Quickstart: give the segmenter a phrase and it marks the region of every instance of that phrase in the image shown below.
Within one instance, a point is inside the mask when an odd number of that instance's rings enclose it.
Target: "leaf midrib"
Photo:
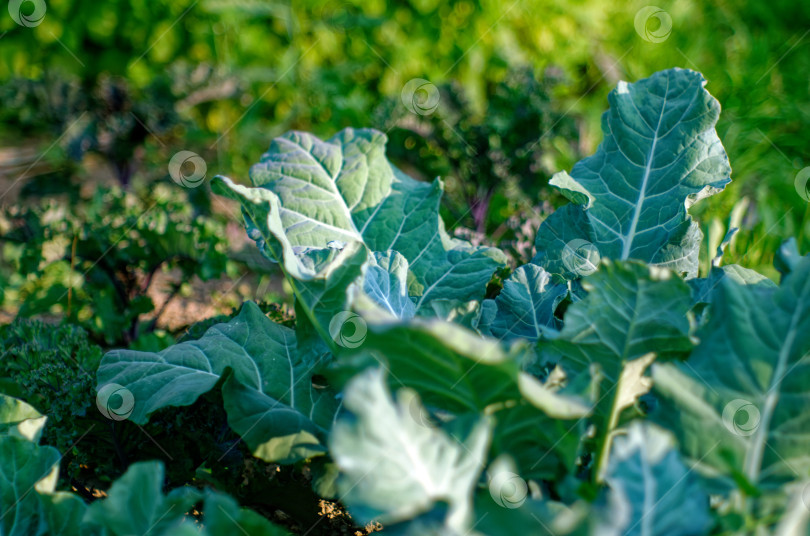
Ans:
[[[803,306],[804,299],[800,296],[796,302],[785,342],[781,347],[779,355],[763,406],[762,418],[751,442],[751,447],[746,453],[744,470],[750,482],[754,484],[758,481],[760,474],[764,449],[769,431],[770,423],[776,408],[780,393],[779,388],[786,373],[787,363],[797,331],[797,326]]]
[[[658,133],[660,129],[661,123],[667,103],[669,87],[669,77],[667,77],[667,83],[658,123],[653,134],[652,143],[648,156],[638,198],[636,202],[630,228],[624,238],[621,260],[628,260],[639,219],[642,207],[646,197],[646,191],[650,174],[651,172],[653,159],[658,139]]]

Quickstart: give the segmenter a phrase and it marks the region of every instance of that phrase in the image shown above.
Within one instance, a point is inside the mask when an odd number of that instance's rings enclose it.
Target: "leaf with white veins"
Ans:
[[[342,473],[338,483],[340,495],[354,517],[362,523],[378,520],[384,523],[405,520],[429,511],[438,500],[450,503],[446,522],[450,528],[462,532],[468,528],[472,517],[472,493],[484,463],[489,437],[489,424],[483,420],[475,426],[463,444],[414,416],[420,414],[421,404],[413,391],[405,389],[399,391],[394,401],[389,394],[382,369],[369,369],[351,381],[345,391],[345,405],[351,414],[340,417],[333,428],[330,440],[330,451]]]
[[[807,455],[807,446],[810,442],[810,393],[807,389],[810,375],[810,257],[797,258],[792,270],[777,289],[760,288],[753,285],[742,285],[730,277],[722,278],[714,294],[709,322],[698,334],[701,342],[685,364],[659,364],[653,366],[654,389],[661,403],[653,417],[673,431],[679,439],[686,454],[700,462],[699,468],[709,475],[740,475],[761,489],[772,489],[794,479],[810,474],[810,459]]]
[[[699,73],[681,69],[669,69],[633,84],[622,82],[609,95],[610,108],[602,117],[603,141],[595,154],[578,162],[569,174],[561,171],[549,182],[575,203],[557,211],[541,225],[536,242],[538,253],[533,262],[564,279],[571,279],[579,276],[565,260],[566,245],[573,240],[588,241],[596,247],[601,257],[620,260],[635,259],[662,265],[691,276],[696,275],[701,233],[686,211],[697,200],[717,192],[729,182],[730,169],[727,157],[714,128],[720,112],[719,104],[704,88],[705,81]]]
[[[502,291],[495,300],[498,310],[490,328],[493,336],[506,341],[522,338],[532,341],[539,339],[543,331],[549,328],[558,329],[560,323],[554,316],[555,309],[568,293],[566,285],[552,284],[550,274],[535,264],[528,264],[518,268],[504,283]]]
[[[317,263],[313,269],[302,268],[297,256],[303,253],[333,248],[341,249],[359,241],[371,252],[397,251],[407,259],[412,278],[409,282],[409,295],[416,297],[416,309],[434,299],[455,299],[465,301],[481,296],[493,272],[507,261],[502,252],[494,248],[476,247],[448,235],[439,216],[439,204],[443,188],[440,180],[430,184],[414,180],[391,165],[385,157],[386,135],[371,129],[345,129],[325,142],[307,133],[291,132],[275,139],[258,164],[251,168],[252,188],[237,185],[225,178],[215,180],[217,191],[240,201],[244,209],[249,233],[271,259],[280,262],[287,275],[300,282],[324,277],[323,270],[334,270],[333,264]],[[326,309],[320,300],[308,300],[297,287],[296,294],[312,309]],[[326,311],[332,314],[344,308],[338,303]],[[366,260],[358,258],[354,278],[360,275],[359,265]]]

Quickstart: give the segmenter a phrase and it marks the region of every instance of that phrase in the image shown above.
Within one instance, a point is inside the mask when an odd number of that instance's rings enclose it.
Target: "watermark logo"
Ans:
[[[519,508],[526,500],[528,493],[528,485],[519,475],[506,471],[502,471],[493,476],[489,483],[489,490],[493,499],[499,506],[510,509]]]
[[[430,415],[428,411],[421,402],[417,396],[413,396],[408,406],[409,413],[412,419],[419,425],[426,428],[430,428],[433,426]]]
[[[168,168],[170,176],[177,184],[187,188],[195,188],[201,185],[205,178],[207,170],[207,165],[203,158],[191,151],[183,151],[177,153],[172,157],[169,163]]]
[[[810,166],[808,166],[799,171],[796,176],[794,182],[795,189],[800,197],[810,203],[810,188],[808,188],[808,182],[810,182]]]
[[[801,500],[806,509],[810,510],[810,481],[803,486],[801,493]]]
[[[8,10],[11,17],[17,24],[26,27],[35,27],[43,22],[47,9],[46,4],[44,0],[9,0]]]
[[[358,7],[346,1],[335,1],[333,2],[327,2],[319,12],[319,17],[322,23],[332,30],[342,30],[351,25],[353,19],[357,18],[359,14]]]
[[[340,346],[346,348],[357,348],[364,342],[367,332],[367,324],[360,316],[355,313],[348,311],[342,311],[334,316],[331,320],[329,326],[330,337]]]
[[[634,21],[635,30],[644,40],[653,43],[659,43],[665,41],[670,36],[672,28],[672,18],[666,11],[656,6],[647,6],[640,9],[636,14]]]
[[[408,81],[403,88],[401,94],[401,99],[404,106],[411,112],[415,114],[424,116],[432,114],[438,107],[440,99],[440,94],[438,88],[428,81],[420,78],[416,78]]]
[[[725,406],[722,416],[723,425],[732,433],[741,436],[750,436],[755,432],[760,422],[760,411],[752,402],[742,399],[734,399]]]
[[[96,403],[99,410],[106,418],[117,421],[125,420],[133,413],[135,401],[132,392],[119,384],[111,383],[103,386],[98,392],[96,399]]]
[[[586,240],[580,239],[575,239],[566,243],[562,252],[562,261],[565,268],[581,277],[588,276],[596,271],[601,259],[599,252],[595,245]]]

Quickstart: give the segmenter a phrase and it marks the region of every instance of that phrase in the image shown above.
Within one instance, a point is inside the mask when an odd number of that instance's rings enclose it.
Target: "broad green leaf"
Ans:
[[[345,289],[346,285],[330,285],[327,276],[351,258],[350,269],[344,270],[353,277],[360,277],[360,267],[367,259],[362,255],[340,255],[329,262],[318,261],[304,267],[298,256],[306,254],[320,256],[322,251],[357,248],[351,244],[363,243],[370,252],[398,251],[409,263],[409,295],[416,297],[416,309],[434,299],[456,299],[464,301],[481,297],[493,272],[507,261],[498,249],[472,246],[447,234],[438,212],[443,186],[438,180],[431,184],[414,180],[392,166],[385,157],[386,135],[370,129],[345,129],[325,142],[307,133],[291,132],[274,140],[260,162],[251,168],[252,187],[240,186],[223,177],[214,181],[217,191],[241,201],[249,234],[269,258],[281,263],[283,270],[292,279],[296,294],[310,309],[314,320],[323,325],[329,324],[327,316],[348,308],[341,304],[339,292],[330,298],[331,303],[307,299],[299,285],[319,278],[328,287]]]
[[[438,180],[431,184],[414,180],[391,165],[385,157],[386,135],[370,129],[345,129],[326,142],[308,134],[292,133],[275,140],[259,162],[250,170],[253,185],[273,191],[282,201],[281,217],[289,240],[296,247],[316,248],[325,246],[332,241],[361,240],[372,251],[398,251],[408,260],[410,269],[423,289],[417,294],[423,303],[436,298],[471,299],[478,296],[494,270],[505,263],[504,254],[492,248],[475,247],[447,235],[438,213],[443,184]]]
[[[700,488],[696,475],[682,461],[669,435],[663,431],[648,424],[634,422],[627,430],[626,436],[617,437],[614,443],[605,481],[609,487],[607,504],[600,514],[601,522],[596,534],[631,536],[688,536],[706,533],[711,524],[708,495]]]
[[[810,394],[807,389],[810,373],[810,258],[804,257],[797,261],[778,289],[766,290],[740,284],[728,276],[721,280],[714,296],[710,321],[699,333],[700,344],[684,364],[660,364],[654,366],[652,374],[660,406],[653,416],[676,434],[685,453],[694,460],[699,460],[698,468],[711,476],[743,478],[762,489],[773,489],[787,481],[810,475],[810,462],[806,447],[810,440]]]
[[[202,498],[201,494],[193,488],[179,488],[166,495],[162,492],[164,473],[163,465],[159,462],[137,462],[129,467],[123,476],[114,482],[108,492],[108,497],[103,500],[94,502],[87,510],[84,521],[90,528],[105,529],[105,534],[124,536],[135,534],[148,534],[165,535],[172,534],[183,522],[185,513]]]
[[[329,389],[320,389],[313,385],[312,377],[321,367],[319,356],[307,354],[306,348],[299,348],[294,331],[269,320],[253,302],[246,302],[238,315],[229,322],[213,326],[198,340],[180,343],[157,353],[122,350],[112,351],[105,355],[98,370],[99,385],[120,384],[133,394],[134,406],[130,419],[137,423],[144,423],[152,412],[168,406],[190,405],[201,395],[213,388],[229,368],[233,373],[223,387],[223,395],[230,425],[239,433],[244,434],[249,446],[267,461],[290,461],[324,451],[322,445],[337,408],[334,393]]]
[[[494,424],[491,450],[493,458],[505,454],[511,456],[516,465],[516,470],[523,478],[538,480],[545,479],[553,481],[575,468],[575,462],[579,452],[580,438],[587,424],[585,420],[580,418],[553,418],[537,408],[525,402],[504,408],[493,414]]]
[[[597,481],[603,478],[612,435],[619,424],[622,412],[650,389],[649,381],[644,375],[647,368],[655,358],[685,357],[694,345],[690,338],[691,324],[687,315],[691,305],[691,293],[685,282],[667,269],[647,266],[636,262],[613,262],[605,260],[596,273],[582,280],[583,287],[588,293],[583,299],[569,306],[562,330],[539,348],[545,359],[556,363],[574,377],[584,374],[599,380],[591,391],[595,408],[592,421],[595,426],[594,441],[598,455],[595,467]]]
[[[543,331],[549,328],[558,329],[560,323],[554,316],[555,309],[568,293],[566,285],[553,284],[548,273],[537,265],[528,264],[518,268],[504,283],[503,289],[495,300],[498,312],[490,327],[493,336],[502,340],[509,341],[520,338],[535,341],[540,338]]]
[[[45,523],[38,493],[50,493],[54,491],[59,467],[60,456],[57,450],[51,447],[39,446],[25,438],[12,435],[0,435],[0,533],[4,536],[28,536],[38,534],[41,524]]]
[[[87,507],[83,500],[78,496],[67,492],[58,492],[54,493],[43,493],[39,495],[43,514],[44,522],[47,527],[47,535],[52,536],[83,536],[81,526]]]
[[[334,394],[320,391],[312,385],[312,377],[303,375],[292,381],[301,381],[303,386],[289,386],[289,397],[286,402],[241,383],[232,376],[227,379],[222,388],[224,403],[230,427],[244,439],[254,456],[266,461],[286,464],[324,454],[326,450],[325,437],[337,410]],[[296,401],[294,396],[307,397],[304,401]]]
[[[341,365],[356,372],[379,361],[389,373],[392,386],[405,386],[417,391],[426,404],[451,412],[481,412],[491,405],[524,399],[552,415],[566,417],[585,414],[589,411],[587,405],[575,398],[567,397],[547,388],[521,368],[533,352],[524,344],[516,344],[507,350],[496,340],[479,334],[456,324],[436,319],[415,318],[406,323],[390,319],[380,319],[379,309],[363,307],[363,300],[357,300],[368,331],[361,348],[375,358],[369,361],[368,354],[361,354],[353,358],[341,358]]]
[[[719,103],[704,89],[705,81],[699,73],[676,68],[660,72],[635,83],[621,82],[609,96],[610,108],[602,117],[603,141],[595,154],[578,162],[569,174],[561,171],[549,182],[575,203],[555,212],[540,228],[536,242],[538,253],[533,262],[566,280],[583,275],[570,258],[571,242],[588,243],[597,250],[598,257],[622,260],[635,259],[664,266],[691,276],[696,276],[701,233],[686,212],[693,203],[722,189],[729,181],[730,168],[727,157],[714,128],[720,112]]]
[[[218,192],[241,203],[245,224],[249,237],[255,240],[260,251],[268,258],[279,263],[295,294],[297,307],[310,319],[311,325],[333,351],[338,349],[329,336],[329,325],[334,315],[349,308],[346,302],[346,288],[354,281],[360,278],[369,258],[368,249],[359,241],[328,240],[319,247],[299,246],[287,237],[285,225],[282,219],[282,201],[275,193],[263,188],[251,188],[239,185],[223,177],[212,182],[212,187]]]
[[[0,435],[8,434],[27,439],[36,443],[38,442],[45,424],[47,417],[42,415],[31,406],[25,402],[15,398],[0,394]]]
[[[562,330],[541,347],[545,355],[559,364],[568,372],[582,372],[594,362],[600,366],[609,381],[616,382],[625,364],[651,352],[663,358],[684,357],[694,347],[690,338],[690,324],[687,314],[691,306],[689,286],[670,271],[633,262],[616,262],[604,261],[597,272],[582,281],[587,294],[585,298],[573,304],[567,309]]]
[[[489,424],[485,421],[478,422],[463,444],[415,416],[424,411],[416,394],[412,390],[402,389],[392,401],[382,370],[369,369],[351,381],[345,392],[345,405],[351,414],[338,418],[330,438],[330,451],[342,473],[338,481],[340,495],[355,519],[362,523],[377,519],[383,523],[406,520],[430,510],[438,500],[450,504],[446,522],[451,529],[462,531],[468,527],[472,518],[471,504],[473,488],[482,470],[489,439]]]

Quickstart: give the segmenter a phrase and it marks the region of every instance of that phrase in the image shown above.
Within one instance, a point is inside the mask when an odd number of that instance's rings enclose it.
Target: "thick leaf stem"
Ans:
[[[604,440],[601,445],[596,467],[596,482],[600,484],[604,482],[604,478],[606,473],[614,431],[618,423],[619,415],[621,410],[618,407],[618,393],[614,397],[612,403]]]

